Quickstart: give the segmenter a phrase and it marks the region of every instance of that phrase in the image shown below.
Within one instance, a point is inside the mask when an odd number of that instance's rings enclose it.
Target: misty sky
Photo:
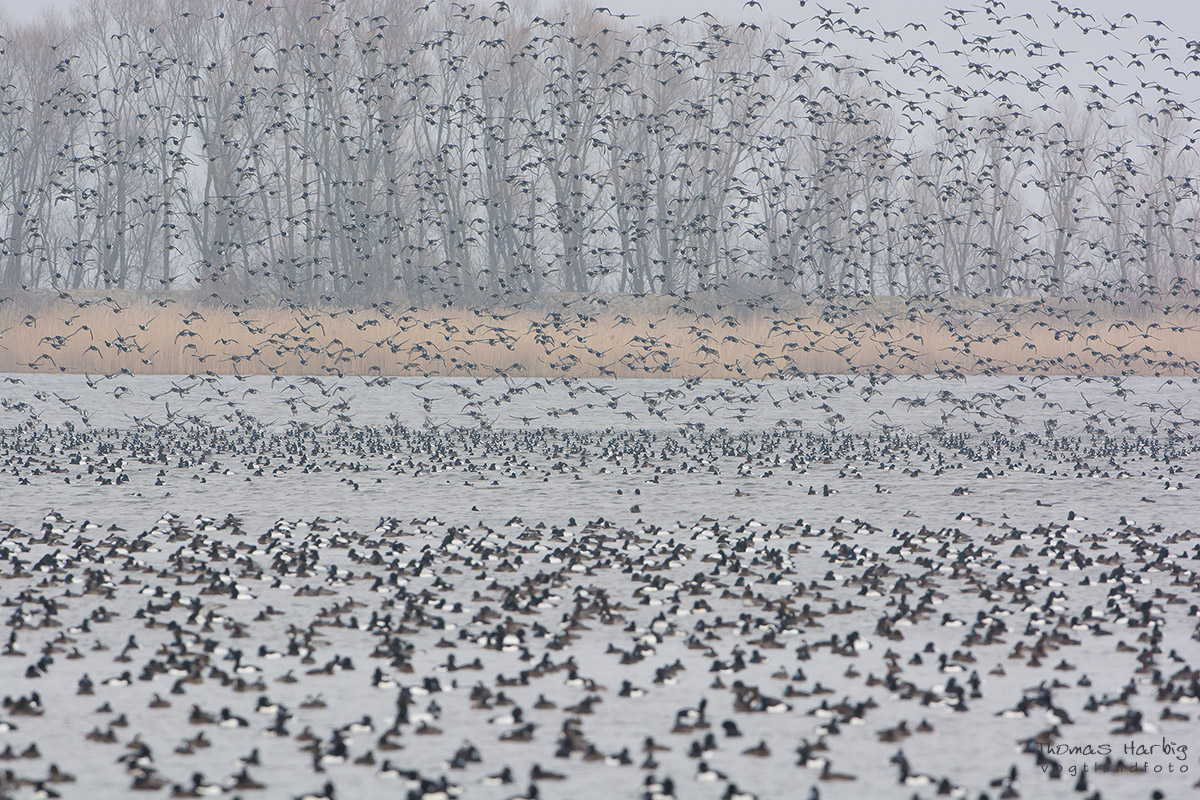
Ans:
[[[618,13],[639,14],[648,19],[658,17],[675,17],[705,10],[725,16],[753,18],[769,12],[791,20],[815,12],[816,0],[808,0],[805,8],[800,7],[801,0],[761,0],[762,11],[744,8],[739,0],[597,0],[596,5],[605,6]],[[1066,0],[1065,5],[1081,8],[1097,16],[1104,15],[1115,21],[1131,9],[1142,18],[1158,18],[1170,25],[1174,33],[1191,39],[1200,38],[1200,17],[1195,12],[1196,0],[1153,0],[1147,3],[1132,3],[1127,0]],[[973,0],[960,0],[956,2],[933,0],[878,0],[863,2],[856,1],[856,5],[869,7],[859,16],[876,18],[886,23],[937,20],[948,5],[968,7],[982,4]],[[73,0],[0,0],[0,9],[18,19],[25,20],[34,19],[46,11],[69,9]],[[1054,0],[1002,0],[1008,14],[1019,14],[1028,11],[1042,13],[1053,8]],[[825,0],[822,5],[837,8],[847,5],[841,0]],[[488,5],[487,0],[480,0],[479,7]],[[407,0],[398,0],[397,5],[402,7]]]
[[[0,0],[0,9],[7,15],[20,20],[32,20],[43,14],[48,10],[57,11],[67,8],[69,4],[67,0]]]
[[[1044,42],[1048,56],[1063,50],[1061,81],[1076,90],[1096,81],[1088,61],[1114,55],[1120,59],[1103,78],[1117,77],[1122,87],[1132,84],[1132,76],[1124,71],[1133,51],[1145,52],[1145,32],[1165,36],[1177,62],[1148,60],[1144,71],[1136,75],[1162,81],[1176,91],[1176,98],[1188,105],[1200,103],[1199,90],[1193,80],[1187,85],[1165,74],[1167,66],[1185,66],[1181,41],[1200,40],[1200,16],[1195,13],[1197,0],[1154,0],[1136,4],[1125,0],[989,0],[1003,8],[1002,14],[1016,16],[1029,12],[1035,16],[1035,24],[1020,19],[1013,23],[1034,40]],[[982,8],[984,0],[763,0],[755,7],[747,7],[742,0],[584,0],[585,4],[608,8],[614,14],[629,14],[626,25],[639,25],[691,16],[706,10],[728,21],[761,22],[772,16],[794,23],[820,13],[819,5],[844,11],[846,18],[856,26],[878,30],[904,31],[906,46],[915,46],[932,37],[944,53],[959,46],[958,36],[946,24],[946,8]],[[77,0],[0,0],[0,16],[29,22],[48,12],[68,13]],[[1081,9],[1093,15],[1096,25],[1117,21],[1123,28],[1117,36],[1085,35],[1054,7],[1061,5]],[[953,84],[976,86],[976,82],[953,57],[935,59]],[[981,13],[971,14],[970,34],[1000,33]],[[1028,61],[1022,51],[1003,63],[993,54],[991,67],[1019,67]],[[841,52],[857,55],[861,42],[840,38]],[[792,32],[799,48],[806,48],[803,27]],[[877,45],[874,49],[894,54],[896,41]],[[396,8],[410,8],[415,0],[395,0]],[[1140,20],[1136,23],[1121,18],[1132,9]],[[904,29],[907,22],[925,24],[925,30]],[[490,6],[493,0],[475,0],[477,10]],[[1150,20],[1162,20],[1169,29],[1150,24]],[[825,36],[820,31],[809,31],[808,36]],[[1018,88],[1014,98],[1023,101]]]

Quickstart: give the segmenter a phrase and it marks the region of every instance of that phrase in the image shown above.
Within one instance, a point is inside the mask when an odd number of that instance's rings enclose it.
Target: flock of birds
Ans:
[[[1195,118],[1179,93],[1200,73],[1200,44],[1130,12],[1115,21],[1052,1],[1046,15],[1009,14],[1000,0],[945,11],[941,32],[869,25],[867,8],[825,9],[793,22],[724,24],[707,14],[656,25],[605,8],[526,18],[506,4],[427,3],[402,24],[363,0],[275,5],[248,0],[180,10],[161,2],[113,33],[72,40],[79,28],[14,28],[0,35],[0,262],[0,694],[0,798],[122,795],[364,797],[390,784],[411,800],[627,796],[647,800],[774,797],[1165,798],[1195,790],[1200,614],[1191,482],[1200,480],[1197,344]],[[1069,41],[1104,43],[1079,86]]]
[[[1183,766],[1200,676],[1190,665],[1198,636],[1190,482],[1200,479],[1194,378],[1002,376],[924,378],[875,372],[780,380],[453,379],[242,375],[3,376],[0,483],[13,505],[0,521],[0,593],[11,612],[0,671],[5,752],[0,791],[16,797],[70,794],[72,780],[102,793],[330,798],[368,795],[395,779],[409,798],[599,796],[753,798],[797,791],[808,797],[1038,797],[1058,786],[1090,798],[1144,797],[1193,785]],[[141,527],[140,514],[214,503],[229,510],[188,520],[170,512]],[[944,754],[958,740],[991,743],[955,768]],[[1173,754],[1138,760],[1123,744],[1161,741]],[[68,729],[86,741],[81,751],[61,749],[52,737]],[[81,515],[42,515],[46,498]],[[1128,505],[1169,523],[1135,523]],[[404,522],[397,507],[432,512]],[[771,521],[726,516],[735,507]],[[1072,755],[1105,744],[1105,757]]]
[[[949,8],[938,19],[887,29],[868,9],[797,2],[797,19],[761,19],[752,2],[736,25],[705,13],[660,23],[600,8],[531,12],[506,3],[431,2],[402,17],[368,0],[323,0],[305,7],[240,0],[201,10],[160,1],[122,10],[99,4],[58,25],[7,27],[1,39],[0,204],[10,210],[0,280],[8,289],[202,289],[229,301],[247,295],[354,304],[395,295],[422,306],[448,304],[529,305],[563,292],[686,292],[802,294],[1135,295],[1196,277],[1196,125],[1187,97],[1200,73],[1200,41],[1130,10],[1114,20],[1054,1],[1038,13],[1010,13],[1002,0]]]
[[[1,652],[4,796],[50,798],[85,787],[90,793],[159,792],[175,797],[293,795],[312,800],[373,795],[395,780],[409,798],[594,796],[675,797],[1038,797],[1075,792],[1081,797],[1148,797],[1192,787],[1189,733],[1200,697],[1197,533],[1180,525],[1092,520],[1063,504],[1124,481],[1165,504],[1200,477],[1200,449],[1194,435],[997,436],[780,432],[438,428],[357,425],[324,430],[250,426],[81,427],[65,424],[4,428],[0,479],[10,497],[40,497],[78,487],[81,508],[112,514],[165,485],[177,494],[143,508],[181,501],[202,480],[231,507],[271,516],[288,486],[336,499],[332,477],[359,496],[350,517],[284,517],[266,525],[233,513],[187,519],[169,512],[142,528],[51,513],[25,527],[0,521],[1,584],[9,634]],[[500,482],[517,487],[516,505],[540,517],[468,523],[381,515],[373,528],[350,521],[376,509],[433,507],[463,520],[451,497],[482,497]],[[810,509],[829,523],[697,515],[687,522],[652,522],[659,484],[683,493],[696,476],[712,481],[680,506],[723,509],[752,494],[771,517]],[[528,494],[552,492],[552,506],[582,509],[587,488],[632,484],[622,506],[586,522],[531,507]],[[893,493],[921,509],[900,514],[887,500],[866,514],[864,497]],[[420,480],[435,480],[432,498],[420,500]],[[324,471],[326,484],[300,483]]]
[[[200,375],[208,379],[256,374],[386,378],[390,376],[591,377],[682,377],[783,379],[815,374],[935,375],[944,377],[1060,374],[1194,376],[1200,356],[1196,335],[1199,290],[1177,281],[1168,292],[1146,296],[1133,310],[1119,304],[1040,299],[979,303],[930,298],[825,301],[801,306],[781,305],[769,296],[725,304],[689,295],[672,295],[641,311],[626,299],[596,294],[537,312],[478,308],[435,311],[381,301],[359,309],[310,308],[290,302],[277,307],[249,302],[208,301],[193,305],[172,296],[121,298],[108,294],[58,292],[57,298],[0,298],[0,370],[37,373],[94,372],[109,380],[143,373]]]

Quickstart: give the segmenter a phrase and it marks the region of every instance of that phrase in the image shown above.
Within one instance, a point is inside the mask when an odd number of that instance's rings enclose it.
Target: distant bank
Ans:
[[[768,303],[721,303],[669,297],[598,296],[562,297],[536,309],[413,308],[383,301],[360,308],[314,308],[280,305],[223,305],[190,294],[87,293],[31,294],[0,298],[0,373],[357,375],[372,376],[775,378],[817,373],[882,372],[901,374],[977,375],[981,374],[1200,375],[1200,313],[1191,295],[1167,296],[1139,305],[1053,300],[986,300],[890,297],[811,302],[782,308]]]

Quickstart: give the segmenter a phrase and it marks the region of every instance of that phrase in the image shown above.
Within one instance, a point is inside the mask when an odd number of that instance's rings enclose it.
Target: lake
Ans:
[[[66,795],[121,796],[135,784],[255,796],[234,784],[238,757],[259,751],[245,771],[273,797],[318,792],[330,780],[339,798],[445,791],[472,797],[525,796],[536,763],[541,797],[640,797],[647,777],[674,780],[676,797],[722,797],[733,788],[761,796],[880,797],[1001,795],[1008,786],[1028,798],[1063,794],[1080,785],[1112,798],[1180,795],[1200,778],[1195,578],[1200,388],[1191,378],[881,378],[833,376],[792,381],[409,379],[26,375],[0,378],[0,588],[13,637],[0,664],[0,685],[13,701],[36,690],[41,703],[5,703],[3,740],[18,754],[36,742],[40,756],[7,763],[19,778],[43,780],[52,761],[79,781],[49,785]],[[1103,753],[1146,771],[1104,772]],[[484,782],[508,766],[513,784]],[[671,750],[645,752],[646,737]]]

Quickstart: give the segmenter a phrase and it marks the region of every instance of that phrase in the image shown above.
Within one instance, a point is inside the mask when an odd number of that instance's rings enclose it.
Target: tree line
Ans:
[[[359,303],[383,297],[428,304],[520,305],[555,296],[600,292],[748,295],[1114,295],[1194,282],[1200,252],[1194,118],[1170,81],[1191,79],[1198,45],[1137,21],[1118,27],[1135,63],[1092,64],[1095,73],[1066,75],[1053,50],[1016,26],[999,35],[997,3],[949,20],[963,48],[944,53],[916,29],[890,32],[824,8],[797,22],[730,23],[705,15],[660,23],[626,19],[584,5],[464,4],[434,0],[421,7],[376,0],[195,0],[86,0],[69,19],[0,27],[0,288],[199,290],[223,299],[263,295],[310,303]],[[1015,57],[1017,70],[988,66]]]

